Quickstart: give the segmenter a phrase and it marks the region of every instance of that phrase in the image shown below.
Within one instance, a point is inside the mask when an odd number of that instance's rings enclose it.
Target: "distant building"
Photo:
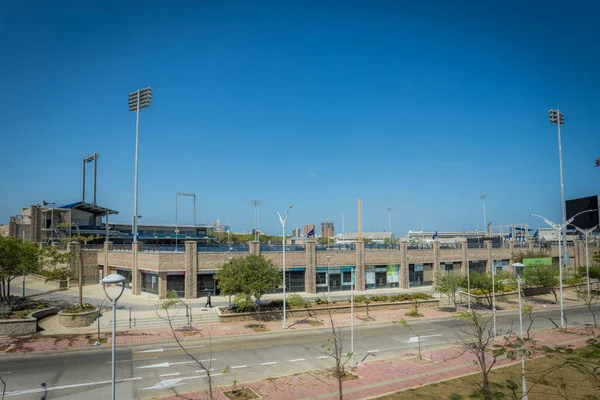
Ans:
[[[374,243],[379,244],[383,244],[387,241],[390,242],[394,240],[395,236],[390,232],[362,232],[362,239],[370,240]],[[346,233],[342,234],[338,234],[336,238],[336,243],[341,244],[346,244],[356,242],[358,239],[358,233],[354,232]]]
[[[321,237],[326,238],[330,238],[335,236],[334,231],[334,224],[335,223],[326,221],[321,223]]]
[[[302,236],[302,232],[300,228],[293,228],[292,231],[292,236],[295,237],[300,237]]]
[[[303,232],[305,237],[307,237],[310,232],[313,231],[314,233],[315,225],[313,224],[308,224],[304,226],[302,232]]]

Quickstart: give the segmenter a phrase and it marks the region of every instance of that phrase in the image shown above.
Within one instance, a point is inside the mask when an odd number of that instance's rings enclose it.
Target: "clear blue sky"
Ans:
[[[253,222],[252,198],[261,199],[261,228],[272,234],[281,230],[273,211],[293,204],[288,228],[331,220],[339,233],[344,212],[346,231],[357,231],[357,198],[363,199],[363,231],[388,230],[387,206],[392,206],[392,230],[398,235],[412,229],[443,230],[483,229],[481,192],[487,193],[487,217],[494,225],[527,222],[536,228],[539,221],[524,215],[531,212],[560,220],[560,193],[556,127],[547,122],[547,110],[559,106],[567,119],[563,131],[564,179],[567,199],[600,193],[600,168],[594,168],[594,159],[600,155],[600,3],[596,1],[451,1],[326,1],[64,2],[4,2],[0,14],[1,86],[0,95],[0,224],[22,207],[45,200],[65,204],[81,199],[81,158],[99,152],[98,204],[120,211],[115,221],[132,221],[135,115],[128,112],[127,95],[139,87],[154,87],[153,107],[141,112],[139,202],[141,223],[174,223],[176,192],[195,192],[198,197],[198,222],[229,221],[234,231],[251,230]],[[192,223],[192,199],[180,198],[180,221]],[[91,200],[91,173],[87,196]]]

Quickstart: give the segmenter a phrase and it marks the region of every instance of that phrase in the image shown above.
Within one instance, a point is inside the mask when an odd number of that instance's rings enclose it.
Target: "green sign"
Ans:
[[[523,259],[523,263],[525,266],[544,265],[544,266],[548,265],[552,266],[552,258],[550,257],[546,257],[544,258],[525,258]]]

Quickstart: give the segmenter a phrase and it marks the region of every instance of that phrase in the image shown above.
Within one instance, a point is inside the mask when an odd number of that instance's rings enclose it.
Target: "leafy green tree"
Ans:
[[[459,303],[458,292],[461,291],[465,286],[466,278],[462,275],[450,273],[440,274],[436,275],[434,282],[434,289],[440,293],[448,297],[449,302],[453,304],[455,309],[457,309],[458,301]]]
[[[265,293],[272,290],[283,283],[280,271],[274,267],[272,261],[258,255],[249,255],[247,256],[234,258],[220,268],[216,274],[217,285],[221,293],[225,295],[229,295],[239,293],[243,294],[250,300],[253,295],[255,299],[259,299]]]
[[[555,302],[558,303],[558,299],[556,290],[560,283],[559,278],[559,270],[557,266],[539,265],[532,265],[525,268],[523,273],[523,277],[526,287],[545,287],[550,289],[555,298]]]
[[[41,252],[34,242],[28,241],[24,241],[14,238],[0,236],[0,300],[10,303],[10,284],[13,279],[18,276],[29,273],[35,273],[39,272],[41,264]]]

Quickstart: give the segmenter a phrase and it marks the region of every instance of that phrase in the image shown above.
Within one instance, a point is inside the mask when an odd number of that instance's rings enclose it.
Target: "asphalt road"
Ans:
[[[214,386],[229,385],[235,380],[239,382],[283,376],[331,366],[334,362],[322,353],[321,347],[331,336],[331,331],[326,328],[307,331],[291,331],[279,333],[199,340],[185,343],[188,351],[204,365],[205,370],[195,362],[173,343],[159,345],[122,348],[117,351],[117,396],[122,399],[143,399],[173,394],[172,389],[182,393],[207,388],[206,369],[211,369]],[[0,375],[7,383],[5,399],[101,399],[110,398],[111,360],[111,350],[98,349],[93,351],[73,351],[64,353],[44,355],[27,355],[0,359]],[[416,337],[398,324],[365,326],[361,324],[355,328],[355,363],[372,357],[381,358],[416,354],[418,341]],[[421,337],[422,346],[426,354],[427,348],[444,346],[455,342],[456,322],[447,320],[417,321],[412,324]],[[556,321],[560,318],[558,310],[540,310],[535,313],[534,329],[550,328],[554,326],[549,317]],[[565,310],[570,325],[579,325],[591,322],[591,317],[585,306]],[[518,330],[518,314],[498,316],[498,333],[505,333],[512,328]],[[349,329],[344,328],[345,342],[344,352],[350,351],[350,336]]]

